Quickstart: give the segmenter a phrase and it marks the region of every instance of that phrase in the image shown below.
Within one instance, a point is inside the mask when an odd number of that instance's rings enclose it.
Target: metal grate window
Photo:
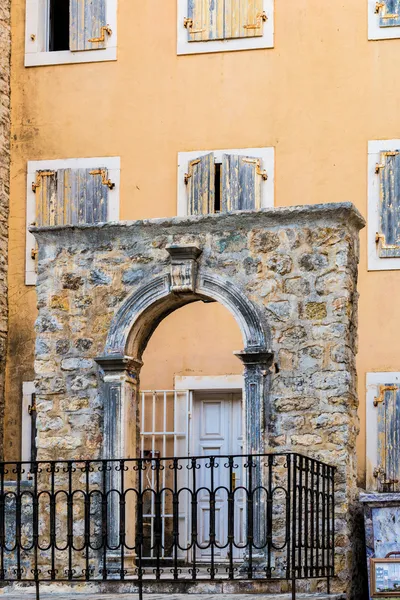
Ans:
[[[149,491],[144,493],[143,513],[144,525],[144,559],[155,559],[154,549],[158,532],[161,532],[162,558],[169,558],[172,550],[173,522],[173,514],[172,493],[165,491],[161,494],[161,523],[156,523],[156,509],[155,504],[157,500],[153,490],[172,490],[174,486],[173,477],[175,472],[169,468],[158,469],[157,459],[169,457],[189,456],[190,425],[192,401],[190,391],[163,390],[151,391],[141,391],[140,418],[140,433],[141,457],[149,460],[144,463],[142,473],[142,488]],[[179,513],[179,528],[181,532],[188,531],[188,510]],[[188,469],[183,469],[178,472],[179,487],[182,488],[188,485]],[[180,506],[185,507],[185,502],[181,501]]]

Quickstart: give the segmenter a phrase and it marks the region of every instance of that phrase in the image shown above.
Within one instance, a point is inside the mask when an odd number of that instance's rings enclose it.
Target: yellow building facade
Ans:
[[[400,140],[399,98],[400,86],[396,76],[400,61],[400,35],[394,25],[391,39],[374,39],[371,23],[376,17],[375,4],[364,0],[336,2],[270,0],[261,6],[266,15],[264,43],[253,36],[249,44],[211,47],[197,34],[196,48],[185,42],[191,30],[182,21],[182,2],[175,0],[144,2],[114,0],[110,17],[112,33],[104,32],[107,48],[88,51],[82,59],[59,58],[59,64],[49,64],[48,52],[28,46],[40,42],[40,28],[29,13],[30,0],[12,1],[11,181],[9,231],[9,325],[4,442],[5,459],[14,460],[21,458],[23,407],[23,384],[34,380],[34,348],[37,301],[34,286],[26,274],[35,270],[29,258],[34,247],[27,249],[27,202],[38,160],[43,170],[48,162],[96,157],[119,158],[117,210],[121,221],[177,216],[181,201],[182,175],[187,169],[186,157],[227,149],[270,149],[262,160],[270,182],[263,200],[266,206],[284,207],[292,205],[352,201],[369,223],[368,200],[377,181],[372,179],[367,156],[391,150],[394,145],[368,146],[372,140]],[[243,368],[232,352],[241,348],[240,332],[232,316],[220,304],[188,306],[168,317],[155,332],[146,351],[141,380],[143,389],[173,389],[177,377],[239,375]],[[400,278],[397,266],[370,268],[368,230],[361,231],[358,375],[360,431],[358,439],[359,483],[363,485],[366,477],[367,373],[400,372],[400,342],[398,337]],[[283,365],[283,369],[296,371],[296,364]]]

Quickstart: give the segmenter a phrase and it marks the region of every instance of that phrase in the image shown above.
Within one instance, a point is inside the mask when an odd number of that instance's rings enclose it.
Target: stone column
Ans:
[[[102,391],[104,402],[103,459],[116,460],[137,457],[138,439],[138,398],[139,377],[142,361],[121,355],[113,355],[96,358],[96,361],[102,369],[103,382]],[[116,547],[119,543],[120,513],[118,495],[112,492],[109,496],[108,521],[109,546]],[[116,490],[121,493],[121,471],[118,464],[113,462],[107,483],[108,490]],[[125,531],[129,539],[128,544],[132,546],[135,532],[132,528],[128,529],[128,523],[134,524],[134,518],[127,519],[128,514],[134,515],[134,506],[126,505]],[[124,489],[135,487],[135,471],[130,467],[124,474]],[[116,552],[115,562],[119,561],[120,552]],[[110,559],[113,563],[114,558],[110,555]],[[135,559],[130,554],[130,559]]]
[[[266,433],[268,425],[269,414],[268,397],[268,388],[270,373],[273,357],[273,352],[267,350],[245,351],[235,353],[244,365],[244,396],[243,400],[244,422],[244,453],[249,457],[246,462],[247,485],[253,490],[253,542],[255,546],[265,546],[267,538],[266,524],[267,504],[266,494],[259,490],[265,486],[265,478],[266,470],[263,466],[265,460],[255,456],[264,454],[268,442]],[[266,563],[266,557],[267,547],[260,550],[253,549],[252,554],[253,565],[261,577],[266,575],[263,569]],[[248,568],[249,556],[249,549],[247,549],[246,559],[242,569]],[[249,524],[246,516],[247,529],[249,533]]]

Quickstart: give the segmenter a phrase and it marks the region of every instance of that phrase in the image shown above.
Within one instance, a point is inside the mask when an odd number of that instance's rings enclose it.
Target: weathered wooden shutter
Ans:
[[[238,210],[252,210],[261,208],[261,184],[263,180],[267,178],[266,172],[261,170],[261,160],[258,158],[235,155],[227,155],[223,155],[222,172],[222,194],[221,211],[224,212]]]
[[[251,37],[258,37],[263,35],[264,22],[267,18],[263,10],[263,0],[225,0],[224,23],[224,39]]]
[[[378,411],[378,458],[379,462],[377,473],[381,481],[381,483],[391,487],[391,491],[400,490],[400,391],[399,386],[391,384],[380,385],[379,395],[375,400],[375,405]]]
[[[112,185],[108,178],[107,169],[101,167],[96,169],[60,169],[56,171],[37,171],[36,176],[36,181],[34,185],[36,196],[36,222],[38,226],[49,226],[103,222],[107,220],[108,208],[108,190]]]
[[[400,26],[400,0],[386,0],[384,1],[378,1],[376,6],[379,13],[379,23],[380,27],[385,27]]]
[[[107,42],[107,36],[112,33],[106,21],[106,0],[70,0],[70,51],[83,51],[106,48]]]
[[[188,38],[190,42],[199,41],[219,40],[224,38],[224,4],[225,0],[188,0],[188,16],[185,20],[184,25],[188,31]]]
[[[215,205],[215,167],[214,154],[210,153],[189,162],[188,172],[185,176],[185,182],[188,188],[188,215],[196,215],[213,213]]]
[[[379,231],[377,233],[377,244],[379,256],[383,258],[400,257],[400,150],[398,151],[381,152],[381,161],[377,168],[380,179]]]

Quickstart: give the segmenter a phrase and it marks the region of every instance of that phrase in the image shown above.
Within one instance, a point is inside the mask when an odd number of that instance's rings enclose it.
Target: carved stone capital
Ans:
[[[167,245],[166,249],[170,255],[171,259],[171,292],[178,293],[191,293],[195,291],[197,272],[197,261],[202,252],[202,250],[196,246],[189,246]]]
[[[110,375],[123,372],[134,373],[139,373],[143,363],[141,360],[118,354],[113,355],[109,355],[98,357],[95,360],[104,372],[105,374]]]
[[[265,349],[260,350],[250,350],[238,351],[234,353],[242,362],[247,368],[252,367],[262,367],[268,370],[272,365],[274,354],[271,350]]]

